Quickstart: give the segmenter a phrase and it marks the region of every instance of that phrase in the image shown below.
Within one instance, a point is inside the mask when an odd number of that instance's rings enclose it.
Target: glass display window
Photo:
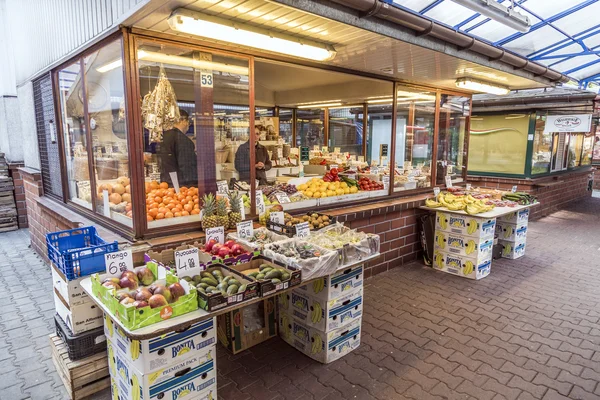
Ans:
[[[330,151],[337,151],[343,153],[347,153],[353,156],[363,155],[363,113],[364,109],[362,105],[348,107],[332,108],[329,109],[328,128],[329,138],[329,142],[328,146]]]
[[[532,158],[531,162],[532,166],[531,172],[533,175],[542,174],[550,172],[550,168],[552,152],[553,136],[551,132],[544,132],[545,124],[545,115],[536,115],[533,149]]]
[[[581,166],[581,156],[583,148],[584,138],[584,134],[570,134],[571,137],[569,143],[568,164],[568,168],[575,168]]]
[[[439,108],[440,108],[438,131],[437,162],[436,185],[444,185],[446,177],[449,176],[452,182],[462,182],[466,173],[467,138],[467,134],[469,126],[470,106],[471,99],[467,97],[441,93]]]
[[[594,144],[595,135],[592,133],[584,135],[583,144],[582,154],[581,159],[581,166],[590,165],[592,164],[592,156]]]

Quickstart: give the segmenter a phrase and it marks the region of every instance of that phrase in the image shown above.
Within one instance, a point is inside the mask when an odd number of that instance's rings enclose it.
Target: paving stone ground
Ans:
[[[330,365],[321,365],[302,355],[279,339],[274,339],[235,356],[221,349],[217,357],[219,398],[236,400],[305,399],[462,399],[492,400],[539,399],[600,399],[600,257],[600,199],[592,198],[529,225],[526,256],[520,259],[494,261],[491,276],[476,282],[438,272],[417,263],[380,274],[366,282],[362,345],[357,351]],[[66,393],[51,361],[47,335],[54,330],[50,271],[29,248],[27,230],[0,234],[0,287],[4,288],[4,312],[0,313],[0,399],[67,399]],[[109,392],[103,392],[93,399],[110,399]]]

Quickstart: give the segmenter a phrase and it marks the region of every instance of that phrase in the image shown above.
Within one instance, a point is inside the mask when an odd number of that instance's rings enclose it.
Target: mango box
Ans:
[[[516,259],[524,256],[526,247],[526,240],[519,242],[514,242],[499,240],[499,244],[503,246],[502,257],[510,259]]]
[[[279,329],[280,337],[289,344],[309,357],[315,360],[325,364],[332,362],[340,358],[356,349],[360,346],[361,330],[361,319],[359,318],[344,326],[326,333],[302,323],[285,312],[280,312],[279,317]]]
[[[521,224],[522,225],[508,223],[504,222],[498,222],[496,226],[496,232],[498,236],[499,240],[520,243],[526,240],[527,230],[527,223]]]
[[[362,286],[335,299],[326,301],[317,297],[311,296],[302,291],[296,290],[279,295],[279,301],[280,309],[287,310],[288,313],[300,322],[320,330],[327,332],[338,328],[362,317],[363,303]]]
[[[156,279],[154,283],[168,286],[170,284],[179,282],[185,291],[185,295],[181,296],[178,300],[161,307],[152,308],[149,306],[141,308],[137,308],[131,305],[125,305],[120,303],[116,296],[123,292],[128,292],[131,290],[123,289],[116,290],[113,288],[102,286],[102,282],[105,278],[116,277],[116,275],[104,274],[93,274],[91,278],[92,280],[92,289],[96,297],[101,300],[116,318],[129,329],[134,330],[174,317],[179,316],[198,309],[198,298],[196,288],[184,280],[180,280],[163,266],[159,266],[156,262],[149,262],[145,264],[153,273]]]
[[[168,399],[172,400],[185,399],[207,399],[211,398],[216,399],[216,361],[213,346],[201,353],[190,356],[153,373],[143,374],[130,363],[129,359],[125,356],[109,341],[112,348],[113,357],[109,359],[109,369],[111,376],[117,383],[116,388],[119,400],[153,400]]]
[[[109,316],[105,315],[105,322],[104,326],[105,334],[117,348],[137,370],[144,374],[151,373],[175,363],[184,358],[188,358],[194,354],[198,354],[215,345],[216,339],[216,319],[212,318],[194,324],[186,329],[175,331],[153,339],[140,341],[130,339],[117,327]]]
[[[503,222],[515,224],[522,224],[527,223],[530,212],[529,208],[524,209],[507,214],[498,217],[498,222]]]
[[[101,327],[103,324],[103,312],[93,301],[78,305],[69,306],[56,289],[54,289],[54,298],[55,308],[57,313],[74,335],[77,335],[87,331]]]
[[[198,291],[198,301],[199,307],[207,311],[214,311],[249,300],[253,299],[259,296],[259,290],[258,283],[247,279],[240,273],[224,265],[218,264],[208,265],[206,272],[211,273],[216,269],[220,269],[224,276],[233,276],[244,285],[246,285],[246,289],[241,293],[236,293],[229,295],[223,295],[222,293],[210,294],[206,293],[201,290]]]
[[[93,301],[91,299],[83,289],[80,284],[81,281],[88,277],[81,277],[81,278],[69,281],[65,278],[61,271],[60,272],[52,262],[51,265],[51,271],[53,282],[53,287],[61,296],[66,302],[68,306],[76,306]]]
[[[277,325],[275,305],[275,298],[271,297],[260,302],[236,309],[228,313],[222,314],[217,317],[217,323],[218,339],[222,345],[234,354],[241,352],[267,340],[277,335]]]
[[[436,230],[440,230],[451,233],[477,237],[483,239],[493,238],[495,233],[496,219],[494,218],[483,218],[474,216],[438,211],[436,214]]]
[[[292,287],[299,286],[301,282],[301,270],[295,268],[261,256],[258,256],[253,258],[250,262],[230,266],[230,268],[243,274],[246,279],[258,282],[260,297],[265,297],[280,291],[286,290]],[[257,270],[260,266],[265,264],[278,268],[284,268],[289,274],[289,278],[281,281],[280,283],[274,283],[269,279],[256,280],[258,279],[248,276],[247,274],[249,270]]]
[[[304,285],[297,288],[298,291],[301,291],[309,295],[325,301],[333,300],[345,294],[358,288],[362,287],[364,278],[364,269],[363,265],[360,265],[339,271],[331,275],[317,278],[313,283]]]
[[[482,239],[477,237],[473,237],[436,230],[435,235],[435,242],[434,249],[440,251],[476,259],[479,262],[491,258],[493,251],[494,238]]]
[[[488,276],[491,270],[491,256],[485,260],[479,261],[474,258],[469,258],[464,256],[452,254],[444,251],[434,250],[434,256],[433,267],[442,271],[466,278],[478,280]]]

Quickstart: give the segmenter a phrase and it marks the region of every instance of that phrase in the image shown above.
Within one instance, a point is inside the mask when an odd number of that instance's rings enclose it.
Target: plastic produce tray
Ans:
[[[107,253],[118,251],[118,244],[115,240],[113,243],[108,243],[98,236],[96,228],[91,226],[55,232],[46,235],[48,257],[65,276],[68,280],[72,280],[95,273],[105,271],[104,255]]]
[[[81,359],[106,350],[106,339],[103,326],[94,329],[83,333],[79,335],[73,335],[70,330],[62,320],[58,314],[54,315],[57,336],[58,336],[62,339],[66,346],[69,358],[73,361]]]
[[[270,230],[279,234],[284,235],[292,239],[296,234],[296,230],[295,225],[289,226],[282,224],[277,223],[270,221],[266,221],[266,227]],[[316,214],[319,216],[325,215],[329,217],[329,223],[334,225],[337,221],[337,217],[326,214],[309,212],[303,215],[309,215]]]

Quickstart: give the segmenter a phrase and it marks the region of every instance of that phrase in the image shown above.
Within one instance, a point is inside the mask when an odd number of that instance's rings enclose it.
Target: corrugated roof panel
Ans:
[[[467,18],[472,16],[475,13],[471,10],[458,4],[449,1],[445,1],[423,14],[426,16],[434,19],[443,23],[447,25],[453,26],[463,21]]]
[[[581,65],[598,60],[600,61],[599,57],[595,55],[585,55],[587,56],[574,57],[564,61],[556,63],[556,62],[561,60],[552,60],[554,64],[551,68],[561,71],[568,71]]]
[[[544,48],[559,41],[568,38],[550,26],[544,26],[535,31],[520,37],[505,44],[503,47],[521,54],[529,54]]]
[[[592,4],[578,11],[564,17],[553,23],[553,25],[563,30],[570,35],[574,35],[600,23],[598,16],[600,15],[600,2],[598,3]]]

